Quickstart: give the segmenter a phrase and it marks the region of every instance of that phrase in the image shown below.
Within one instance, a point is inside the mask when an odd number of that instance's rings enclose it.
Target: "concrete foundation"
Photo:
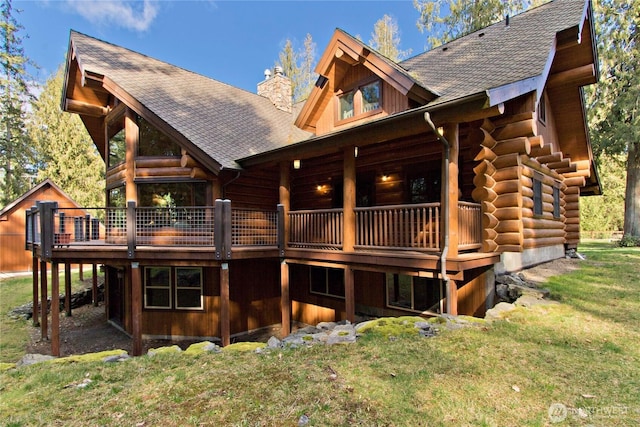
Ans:
[[[501,274],[514,272],[546,262],[565,257],[565,249],[564,245],[554,245],[556,246],[551,246],[539,248],[527,249],[522,252],[506,252],[501,255],[501,262],[495,265],[495,270],[496,274]]]

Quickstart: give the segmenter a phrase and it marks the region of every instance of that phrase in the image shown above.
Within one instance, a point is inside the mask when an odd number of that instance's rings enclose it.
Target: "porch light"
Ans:
[[[381,180],[382,178],[383,183],[384,182],[388,181],[390,177],[388,176],[390,175],[384,174],[383,173]]]
[[[323,185],[317,185],[316,189],[318,190],[316,191],[322,191],[323,189]]]
[[[356,145],[354,148],[354,157],[357,158],[358,156],[358,148]]]
[[[297,159],[293,161],[293,165],[294,169],[298,170],[299,168],[300,170],[301,164],[301,160]]]

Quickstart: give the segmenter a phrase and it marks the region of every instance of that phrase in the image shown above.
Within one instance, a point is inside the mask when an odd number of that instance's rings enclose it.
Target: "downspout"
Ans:
[[[441,272],[442,280],[445,286],[447,301],[450,301],[449,280],[446,270],[446,259],[449,247],[449,215],[450,211],[449,206],[449,175],[450,149],[450,145],[447,140],[438,130],[431,119],[429,112],[425,112],[424,117],[425,121],[435,134],[438,140],[442,143],[444,151],[444,158],[442,175],[443,183],[443,187],[442,204],[441,208],[443,225],[443,245],[440,258]]]

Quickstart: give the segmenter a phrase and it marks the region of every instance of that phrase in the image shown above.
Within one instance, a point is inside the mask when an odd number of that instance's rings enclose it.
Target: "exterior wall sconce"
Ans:
[[[389,175],[385,174],[383,174],[381,178],[383,182],[385,182],[389,180],[390,179]]]
[[[324,186],[322,185],[317,185],[317,188],[316,186],[317,191],[322,191]]]
[[[298,170],[299,168],[300,170],[301,164],[301,160],[297,159],[293,161],[293,165],[294,169]]]
[[[359,150],[357,146],[355,147],[354,148],[354,157],[357,158],[358,156],[358,154]]]

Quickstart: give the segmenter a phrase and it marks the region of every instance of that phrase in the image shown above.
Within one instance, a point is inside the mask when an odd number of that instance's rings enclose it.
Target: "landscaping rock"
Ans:
[[[505,314],[516,309],[515,304],[505,302],[501,302],[491,309],[487,310],[485,317],[486,320],[490,321],[503,319]]]
[[[270,348],[280,348],[282,344],[282,341],[277,338],[273,336],[271,336],[267,342],[267,347]]]
[[[16,367],[26,366],[51,360],[56,358],[54,356],[38,354],[26,354],[16,363]]]

